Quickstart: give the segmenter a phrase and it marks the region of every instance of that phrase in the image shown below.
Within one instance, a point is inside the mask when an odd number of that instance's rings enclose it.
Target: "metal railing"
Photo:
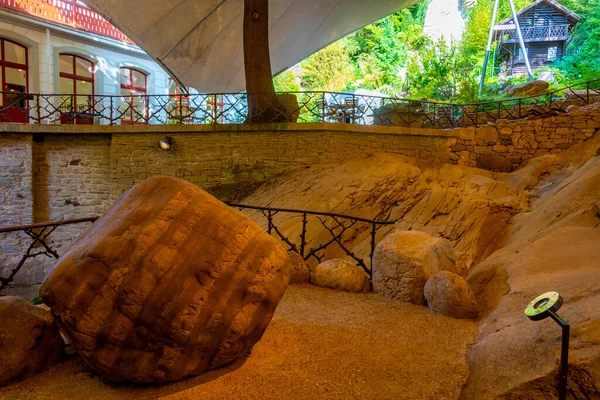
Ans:
[[[255,110],[255,117],[267,112],[275,121],[345,123],[364,125],[384,125],[444,129],[482,125],[502,119],[514,120],[551,112],[564,112],[569,105],[586,105],[600,100],[600,79],[566,87],[538,96],[468,104],[443,103],[424,100],[413,100],[342,93],[311,91],[279,94],[280,107]],[[126,96],[31,94],[3,92],[0,104],[0,122],[13,122],[39,124],[89,124],[108,125],[131,124],[242,124],[248,120],[248,93]],[[268,100],[273,98],[272,94],[249,94],[258,104],[268,104]]]
[[[20,12],[60,24],[94,33],[117,40],[133,44],[129,38],[109,22],[82,2],[77,0],[0,0],[0,8],[5,8]]]
[[[57,251],[48,240],[50,235],[60,226],[72,225],[93,222],[99,217],[92,217],[90,218],[75,219],[60,221],[34,224],[19,226],[15,226],[0,228],[0,234],[23,232],[32,239],[17,265],[11,271],[7,277],[0,276],[0,292],[13,281],[16,274],[20,271],[27,260],[43,255],[57,259],[60,257]]]
[[[306,262],[312,258],[319,263],[323,261],[325,250],[334,245],[338,247],[372,278],[372,261],[377,239],[377,230],[380,226],[393,225],[396,221],[385,220],[381,221],[340,214],[314,211],[256,206],[232,203],[226,203],[230,206],[242,210],[254,210],[259,212],[267,219],[267,233],[275,236],[287,245],[289,250],[297,252]],[[344,244],[344,239],[350,237],[350,233],[354,234],[361,224],[368,229],[370,237],[370,249],[368,261],[355,253]],[[275,219],[277,214],[286,214],[291,217],[301,218],[301,228],[299,236],[294,239],[285,235]],[[309,217],[313,217],[318,223],[316,228],[313,224],[313,230],[324,229],[328,234],[327,240],[310,248],[307,238],[309,227]]]
[[[568,36],[568,32],[569,24],[562,24],[560,25],[525,27],[521,27],[522,36],[525,42],[538,41],[545,41],[566,40]],[[515,29],[501,31],[501,35],[504,43],[510,43],[517,42],[518,38]]]
[[[318,263],[324,259],[324,251],[334,245],[338,247],[371,277],[371,269],[373,253],[375,249],[377,229],[381,226],[394,224],[396,221],[379,221],[340,214],[303,210],[263,207],[232,203],[227,205],[242,210],[256,210],[267,218],[267,232],[278,238],[292,250],[301,255],[304,260],[315,259]],[[31,238],[17,264],[6,277],[0,276],[0,292],[10,284],[28,260],[43,255],[52,258],[59,259],[58,251],[49,239],[51,234],[59,227],[88,223],[93,223],[98,217],[85,218],[0,228],[0,236],[8,234],[24,233]],[[356,228],[361,224],[368,229],[370,237],[370,251],[368,260],[351,251],[343,241],[353,233],[352,228]],[[279,214],[287,214],[291,216],[297,216],[301,218],[301,233],[298,238],[292,239],[284,234],[281,227],[274,217]],[[310,247],[307,237],[309,226],[309,217],[314,217],[329,236],[327,240]],[[313,225],[312,229],[316,229]]]

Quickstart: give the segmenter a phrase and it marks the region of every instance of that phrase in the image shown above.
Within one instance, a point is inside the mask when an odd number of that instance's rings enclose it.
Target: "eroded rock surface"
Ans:
[[[307,264],[301,256],[296,252],[291,250],[287,252],[290,259],[292,271],[290,280],[289,284],[299,284],[308,283],[310,279],[310,272],[309,268]]]
[[[246,354],[262,336],[287,285],[291,273],[290,262],[286,252],[278,243],[242,214],[228,207],[194,185],[179,179],[167,177],[154,177],[134,186],[61,257],[41,288],[41,295],[83,360],[101,375],[113,381],[154,382],[173,381],[218,367]]]
[[[425,285],[424,292],[428,307],[433,311],[439,314],[459,319],[471,319],[476,318],[477,314],[476,300],[472,290],[466,280],[462,277],[448,271],[441,271],[430,278]]]
[[[64,344],[54,320],[50,312],[21,299],[9,296],[2,296],[0,300],[0,387],[16,381],[22,380],[30,376],[40,372],[58,363],[63,353]]]
[[[397,230],[418,230],[448,240],[457,253],[457,259],[463,268],[470,269],[501,246],[504,239],[503,234],[512,216],[529,208],[529,198],[523,191],[497,179],[498,174],[488,171],[445,164],[436,166],[424,165],[413,159],[395,154],[379,153],[368,157],[336,164],[317,166],[295,170],[266,183],[253,194],[243,200],[245,204],[268,205],[286,208],[307,209],[359,216],[365,218],[397,221],[395,225],[380,226],[377,231],[378,240]],[[347,231],[343,238],[345,246],[363,259],[369,259],[370,250],[370,225],[358,223]],[[281,232],[290,238],[300,238],[301,224],[298,220],[281,212],[273,218]],[[307,235],[307,248],[315,247],[332,238],[314,217],[310,217]],[[346,254],[339,246],[332,245],[323,252],[325,259],[343,258]],[[260,212],[246,212],[252,219],[266,228],[266,219]]]
[[[413,231],[400,231],[389,235],[376,246],[373,259],[373,288],[375,292],[398,300],[415,304],[426,304],[423,292],[425,284],[430,277],[441,271],[448,271],[457,272],[456,257],[454,250],[447,240],[433,237],[423,232]]]
[[[350,292],[366,292],[370,291],[370,285],[367,274],[359,267],[347,261],[339,259],[332,259],[319,264],[311,270],[310,282],[314,285],[327,288]]]
[[[550,290],[559,292],[565,301],[559,314],[571,324],[570,362],[572,391],[571,399],[600,399],[600,306],[600,220],[593,206],[600,197],[600,157],[595,155],[600,138],[596,138],[588,143],[575,146],[558,156],[540,158],[531,162],[523,169],[506,178],[516,185],[526,186],[539,196],[531,212],[517,216],[506,246],[481,263],[468,278],[486,318],[481,322],[479,339],[469,352],[471,374],[461,399],[555,399],[561,330],[550,318],[536,323],[528,320],[523,313],[524,307],[535,297]]]

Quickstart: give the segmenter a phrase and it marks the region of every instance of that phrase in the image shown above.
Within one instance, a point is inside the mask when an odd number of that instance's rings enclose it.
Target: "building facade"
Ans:
[[[168,74],[142,50],[102,17],[77,0],[0,0],[0,84],[2,88],[0,122],[31,122],[32,102],[41,101],[39,96],[34,97],[23,94],[56,94],[42,99],[49,103],[36,112],[41,119],[44,108],[56,108],[47,111],[49,116],[61,115],[52,123],[100,123],[95,116],[100,102],[108,108],[109,96],[120,96],[131,99],[125,108],[121,107],[118,117],[121,123],[135,120],[136,115],[146,113],[143,95],[168,95],[174,86]]]
[[[532,70],[545,67],[560,59],[566,54],[570,31],[579,20],[579,16],[554,0],[537,0],[517,12],[517,16],[521,30],[527,54]],[[508,62],[511,74],[521,74],[526,73],[525,58],[519,43],[515,25],[512,16],[500,22],[495,28],[497,35],[499,54],[500,58]]]

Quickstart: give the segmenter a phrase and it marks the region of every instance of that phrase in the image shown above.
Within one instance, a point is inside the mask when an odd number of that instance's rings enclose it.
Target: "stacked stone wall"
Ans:
[[[547,154],[556,154],[574,145],[593,137],[600,128],[600,107],[596,105],[567,114],[545,118],[512,121],[500,120],[493,124],[475,128],[460,128],[458,137],[451,147],[450,159],[453,164],[485,168],[489,166],[485,161],[490,154],[494,154],[496,163],[509,166],[511,170],[516,169],[523,163],[531,158]]]

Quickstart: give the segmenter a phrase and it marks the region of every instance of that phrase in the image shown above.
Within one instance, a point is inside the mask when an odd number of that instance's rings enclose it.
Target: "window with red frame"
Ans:
[[[0,105],[7,106],[12,106],[22,108],[26,108],[26,96],[20,95],[23,93],[28,93],[28,55],[27,48],[15,42],[6,39],[0,38],[0,67],[1,71],[0,78],[0,84],[3,94],[0,98]]]
[[[123,114],[122,119],[123,122],[145,122],[147,107],[147,79],[147,75],[139,70],[131,68],[121,68],[121,90],[122,102],[121,109]]]
[[[94,84],[94,63],[80,56],[68,54],[60,54],[59,58],[60,70],[60,77],[61,111],[65,112],[92,113],[93,108]]]

